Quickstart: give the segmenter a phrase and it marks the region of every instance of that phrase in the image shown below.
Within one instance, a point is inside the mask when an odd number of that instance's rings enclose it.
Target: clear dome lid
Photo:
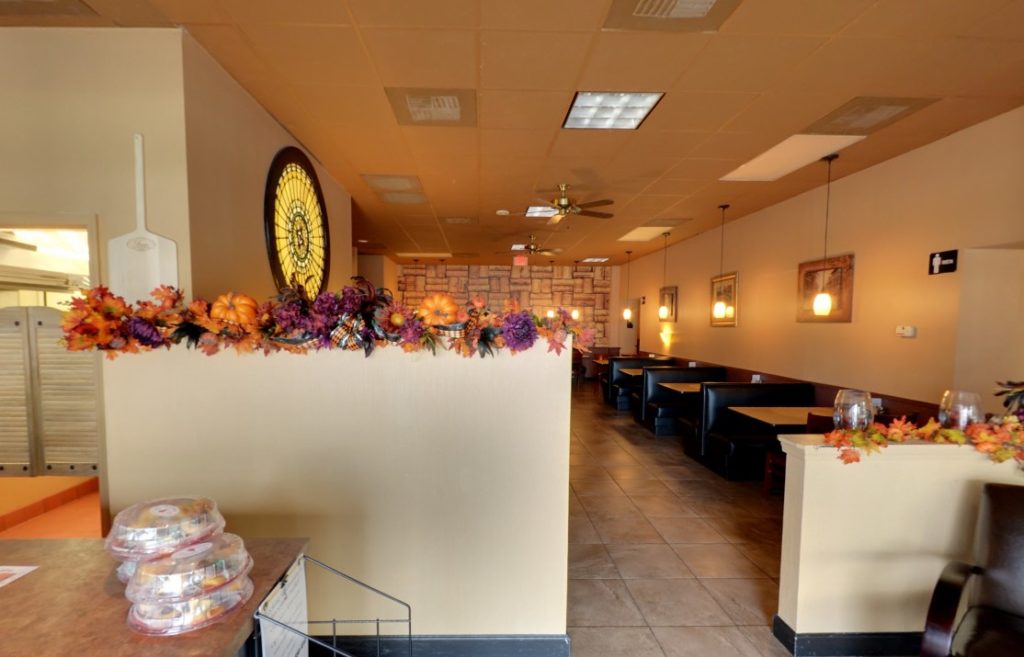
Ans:
[[[253,593],[253,584],[247,576],[241,576],[221,588],[206,595],[202,595],[177,602],[135,603],[128,612],[127,623],[135,631],[149,635],[176,635],[206,627],[226,618],[229,613],[247,602]]]
[[[176,602],[200,595],[204,595],[223,587],[240,576],[248,574],[252,567],[252,561],[244,546],[243,540],[235,534],[225,533],[180,549],[163,558],[138,563],[127,587],[125,595],[131,602],[142,603]]]
[[[226,524],[214,501],[201,497],[179,497],[152,500],[135,504],[121,511],[114,519],[111,530],[106,539],[106,547],[112,556],[123,561],[144,561],[171,553],[182,547],[205,539],[221,531]]]

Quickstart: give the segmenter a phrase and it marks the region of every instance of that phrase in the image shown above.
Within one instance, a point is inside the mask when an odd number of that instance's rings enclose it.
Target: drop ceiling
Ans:
[[[510,263],[509,247],[534,233],[542,249],[561,248],[558,263],[605,255],[614,264],[661,248],[662,240],[623,242],[618,239],[636,228],[670,224],[670,244],[718,226],[718,204],[730,203],[730,221],[822,184],[824,171],[813,163],[771,182],[724,182],[720,178],[773,146],[829,117],[839,108],[860,98],[920,99],[920,108],[843,150],[832,174],[842,177],[1024,104],[1024,0],[719,0],[695,31],[675,31],[636,12],[629,2],[608,0],[65,0],[6,2],[0,25],[183,26],[352,193],[355,238],[379,253],[453,253],[452,262]],[[637,130],[568,130],[561,127],[576,91],[665,92],[664,97]],[[515,216],[553,193],[559,182],[569,183],[574,202],[613,198],[610,220],[571,215],[554,227],[544,218]],[[389,196],[368,184],[379,177],[414,176],[423,202],[388,203]],[[423,91],[397,115],[405,92]],[[416,125],[413,116],[428,117],[429,125]]]

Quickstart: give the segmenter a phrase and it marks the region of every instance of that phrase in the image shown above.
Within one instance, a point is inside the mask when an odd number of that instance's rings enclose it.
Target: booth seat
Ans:
[[[699,430],[693,438],[683,437],[684,452],[728,479],[758,479],[763,476],[765,452],[777,437],[770,427],[726,410],[733,406],[810,406],[814,404],[815,392],[813,384],[807,383],[708,383],[703,386],[701,398],[702,413]]]
[[[724,381],[726,377],[726,370],[722,367],[668,367],[645,368],[641,387],[631,392],[631,406],[636,420],[653,431],[656,436],[675,435],[676,419],[682,415],[695,416],[699,411],[701,396],[697,394],[682,394],[660,387],[659,383],[676,382],[691,382]]]
[[[653,365],[664,365],[671,361],[670,357],[617,357],[609,359],[609,365],[601,380],[606,402],[616,407],[617,410],[629,410],[630,392],[641,385],[641,377],[632,377],[622,374],[622,369],[651,367]]]

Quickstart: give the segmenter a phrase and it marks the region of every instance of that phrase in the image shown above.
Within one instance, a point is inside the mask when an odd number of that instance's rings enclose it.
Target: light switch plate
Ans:
[[[897,325],[896,328],[896,335],[900,337],[907,338],[912,338],[916,337],[917,330],[916,326],[908,325]]]
[[[762,375],[760,374],[753,374],[751,378],[751,382],[754,383],[761,383],[762,381]]]

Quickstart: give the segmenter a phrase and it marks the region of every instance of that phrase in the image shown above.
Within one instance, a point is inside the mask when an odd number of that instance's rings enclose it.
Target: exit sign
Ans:
[[[929,275],[933,275],[956,272],[957,268],[957,264],[958,250],[953,250],[933,253],[929,254],[928,267],[928,271]]]

